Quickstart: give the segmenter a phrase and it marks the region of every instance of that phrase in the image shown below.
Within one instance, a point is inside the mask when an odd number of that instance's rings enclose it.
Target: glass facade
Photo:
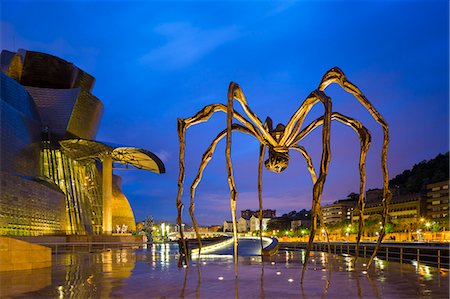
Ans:
[[[66,234],[97,234],[101,232],[102,218],[102,206],[101,177],[94,161],[90,161],[84,165],[68,157],[58,149],[52,149],[47,146],[41,151],[41,169],[42,175],[53,180],[66,195]],[[45,147],[50,142],[44,142]]]

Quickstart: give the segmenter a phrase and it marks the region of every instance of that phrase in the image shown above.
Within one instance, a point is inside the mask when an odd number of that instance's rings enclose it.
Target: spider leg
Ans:
[[[189,210],[198,242],[199,242],[199,255],[201,251],[202,244],[198,229],[198,225],[194,215],[195,203],[194,201],[196,189],[200,182],[202,178],[203,172],[206,167],[211,159],[214,153],[216,147],[220,140],[224,138],[228,130],[225,129],[218,134],[213,140],[210,145],[204,153],[196,176],[190,188],[190,205]],[[238,124],[232,124],[232,130],[237,130],[248,134],[254,136],[252,132],[248,129]]]
[[[391,200],[392,195],[389,189],[389,179],[387,163],[387,155],[389,140],[389,131],[388,124],[381,115],[355,85],[348,81],[344,73],[339,68],[335,67],[326,72],[319,85],[319,90],[323,90],[332,83],[337,83],[346,91],[350,93],[370,112],[372,116],[383,128],[383,143],[381,157],[381,164],[383,175],[383,198],[382,202],[383,206],[382,221],[381,230],[374,250],[367,264],[367,268],[369,268],[375,257],[385,235],[385,229],[388,219],[388,206]]]
[[[244,93],[240,87],[237,83],[231,82],[229,86],[228,97],[228,108],[232,108],[233,99],[237,100],[241,105],[245,113],[253,123],[259,130],[263,138],[264,139],[273,146],[277,146],[278,144],[269,132],[264,127],[261,121],[258,117],[250,108],[247,103]],[[231,112],[233,111],[228,111]]]
[[[312,160],[308,153],[303,146],[293,145],[291,148],[300,152],[305,159],[307,163],[309,172],[310,172],[313,184],[315,184],[317,180],[315,170],[312,163]],[[327,240],[328,249],[328,253],[331,254],[331,250],[328,231],[325,224],[324,223],[322,210],[320,208],[319,213],[319,218],[321,225],[324,229]]]
[[[229,86],[228,92],[227,111],[227,123],[226,146],[225,152],[226,158],[226,167],[227,171],[228,181],[230,192],[230,205],[232,217],[233,227],[234,249],[234,255],[235,275],[237,278],[238,272],[237,274],[238,248],[237,223],[236,222],[236,200],[238,195],[233,174],[232,164],[231,157],[231,144],[232,122],[234,115],[233,102],[236,95],[236,91],[239,87],[236,83],[231,82]]]
[[[266,146],[265,145],[261,143],[260,146],[259,158],[258,169],[258,190],[259,210],[259,227],[260,239],[261,251],[261,255],[263,254],[262,249],[263,251],[263,247],[262,234],[263,228],[262,223],[263,217],[262,208],[263,210],[262,197],[262,174],[263,166],[262,168],[264,157],[265,148]]]
[[[316,90],[304,101],[309,103],[308,111],[316,102],[321,101],[324,106],[324,117],[322,135],[322,145],[323,149],[322,152],[320,172],[316,182],[313,188],[312,222],[310,234],[303,265],[301,282],[302,284],[306,267],[314,238],[317,225],[317,220],[318,210],[320,210],[320,203],[324,185],[328,171],[331,153],[330,152],[330,131],[332,108],[332,104],[330,98],[326,96],[323,92]]]
[[[208,120],[214,113],[219,111],[227,113],[227,106],[220,104],[213,104],[205,107],[192,117],[184,119],[178,119],[177,124],[177,128],[180,145],[179,158],[179,166],[178,189],[176,204],[178,212],[177,217],[177,222],[180,232],[180,237],[183,249],[182,249],[185,256],[185,262],[187,265],[187,250],[182,227],[182,213],[184,206],[181,200],[181,197],[183,193],[183,185],[185,177],[185,165],[184,161],[185,151],[185,137],[187,128],[191,126]],[[252,132],[254,136],[262,137],[257,128],[250,122],[237,112],[234,112],[233,117],[241,123]]]
[[[332,120],[336,120],[340,122],[349,126],[357,132],[360,142],[360,157],[359,161],[360,183],[360,193],[358,201],[359,219],[359,226],[357,238],[357,243],[355,253],[355,263],[357,259],[359,252],[359,245],[364,225],[364,218],[363,216],[365,204],[365,195],[364,197],[365,189],[366,178],[365,165],[366,157],[371,141],[371,137],[370,133],[359,121],[336,112],[332,113]],[[295,143],[300,141],[312,131],[319,126],[323,124],[323,117],[317,119],[310,124],[298,134],[298,135],[294,140]]]
[[[231,82],[228,89],[227,114],[227,124],[226,147],[225,151],[226,159],[228,181],[230,192],[230,204],[233,224],[234,246],[234,254],[235,268],[237,264],[237,249],[238,241],[237,236],[236,213],[236,200],[238,195],[234,178],[231,157],[231,139],[232,123],[235,112],[233,108],[233,103],[235,99],[240,103],[244,111],[249,118],[258,129],[263,138],[264,143],[268,143],[277,148],[278,144],[269,132],[265,130],[260,119],[256,115],[249,107],[244,94],[240,87],[237,83]],[[237,277],[237,270],[236,275]]]

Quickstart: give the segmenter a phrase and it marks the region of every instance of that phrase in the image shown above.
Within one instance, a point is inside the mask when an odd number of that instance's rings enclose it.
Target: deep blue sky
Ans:
[[[143,147],[159,155],[166,165],[167,174],[159,175],[143,171],[114,171],[123,177],[123,189],[140,221],[149,214],[158,219],[175,220],[176,214],[175,204],[178,172],[178,142],[175,119],[189,117],[209,103],[226,103],[227,88],[230,80],[240,84],[253,111],[263,120],[270,114],[275,123],[286,123],[308,94],[316,88],[323,74],[333,66],[339,66],[363,92],[389,123],[391,135],[389,152],[390,178],[422,160],[431,158],[449,149],[449,1],[297,1],[201,2],[182,1],[170,2],[118,1],[30,2],[1,0],[1,49],[15,50],[21,48],[53,54],[72,62],[95,77],[97,82],[92,92],[106,105],[97,140]],[[264,172],[264,207],[276,209],[278,214],[311,207],[312,185],[305,163],[298,153],[292,153],[290,167],[280,175]],[[358,169],[359,141],[352,130],[338,123],[332,123],[332,159],[324,193],[323,203],[330,203],[358,189]],[[196,214],[201,224],[221,223],[230,217],[223,142],[206,170],[197,194]],[[251,137],[234,135],[232,153],[239,196],[238,209],[257,209],[257,165],[259,146]],[[359,103],[335,85],[325,91],[333,98],[333,110],[361,120],[372,133],[373,142],[367,161],[368,188],[382,187],[380,164],[381,129]],[[185,190],[189,190],[203,152],[218,132],[225,128],[225,114],[218,114],[209,121],[188,131],[186,160],[187,172]],[[318,168],[321,153],[320,129],[307,137],[303,144],[311,153]],[[317,106],[307,118],[307,124],[321,114],[322,108]]]

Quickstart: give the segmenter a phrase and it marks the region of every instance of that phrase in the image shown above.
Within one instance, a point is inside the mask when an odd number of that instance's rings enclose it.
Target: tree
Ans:
[[[149,216],[145,219],[144,223],[144,227],[143,230],[146,234],[148,242],[153,242],[153,228],[154,222],[153,217]]]

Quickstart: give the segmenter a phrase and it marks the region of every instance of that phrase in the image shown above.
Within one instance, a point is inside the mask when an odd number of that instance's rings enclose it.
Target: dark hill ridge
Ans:
[[[413,193],[426,192],[426,185],[449,179],[449,152],[437,155],[434,159],[426,160],[414,165],[411,170],[406,170],[389,181],[389,186],[398,188],[400,194],[409,194]]]

